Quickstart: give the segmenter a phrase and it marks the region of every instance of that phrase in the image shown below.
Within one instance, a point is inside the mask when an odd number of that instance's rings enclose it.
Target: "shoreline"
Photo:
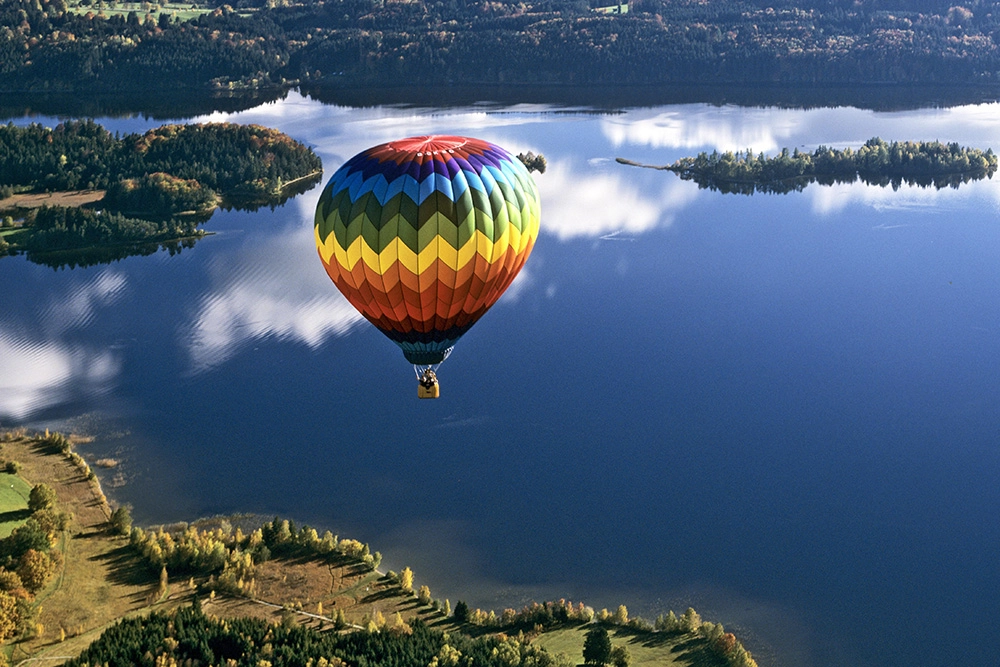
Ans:
[[[411,567],[418,584],[429,584],[435,598],[450,599],[452,607],[459,601],[466,601],[470,609],[481,609],[485,612],[493,611],[499,616],[504,608],[519,610],[530,605],[571,598],[575,603],[591,605],[594,610],[607,609],[613,611],[619,604],[628,607],[633,618],[652,620],[672,608],[678,615],[685,608],[694,605],[700,596],[693,589],[679,593],[668,600],[644,598],[642,587],[637,584],[623,588],[612,587],[591,599],[588,595],[568,596],[565,587],[559,584],[519,585],[483,578],[481,570],[466,573],[465,582],[451,585],[441,581],[441,572],[454,572],[453,564],[443,564],[441,553],[450,553],[449,544],[439,544],[432,550],[436,556],[434,560],[442,567],[434,567],[415,557],[422,549],[411,542],[392,540],[384,545],[380,536],[371,535],[372,553],[383,548],[388,555],[374,571],[383,577],[405,567]],[[321,532],[334,529],[330,526],[300,523],[296,518],[281,513],[241,512],[237,511],[193,518],[151,523],[144,529],[183,530],[188,527],[210,529],[226,522],[247,532],[250,526],[259,525],[281,517],[294,521],[301,529],[309,525]],[[735,632],[740,644],[755,654],[770,658],[765,664],[774,664],[772,642],[763,638],[742,621],[733,621],[724,611],[727,606],[743,612],[748,608],[746,600],[729,600],[727,593],[715,592],[722,599],[726,599],[726,604],[702,606],[708,618],[724,621],[731,632]],[[266,606],[279,611],[282,607],[261,597],[232,598],[234,604],[250,604]],[[112,506],[118,505],[116,491],[126,485],[114,485],[108,498]],[[364,530],[341,535],[341,539],[359,539]],[[319,616],[300,610],[296,612],[319,621]],[[111,473],[116,468],[101,468],[98,475]],[[593,604],[598,598],[602,604]]]

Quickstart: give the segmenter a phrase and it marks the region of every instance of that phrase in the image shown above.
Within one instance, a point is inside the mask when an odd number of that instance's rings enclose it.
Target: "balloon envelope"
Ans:
[[[334,283],[360,313],[400,347],[411,364],[427,365],[441,362],[458,339],[496,302],[518,273],[530,253],[539,229],[540,207],[536,184],[522,163],[500,147],[484,140],[455,136],[421,136],[394,141],[368,149],[348,160],[331,178],[320,197],[315,214],[315,239],[321,260]]]

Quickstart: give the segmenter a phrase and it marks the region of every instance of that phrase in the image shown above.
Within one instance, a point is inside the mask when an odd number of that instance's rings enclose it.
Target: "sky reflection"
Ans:
[[[0,329],[0,420],[22,421],[43,410],[83,396],[106,392],[110,389],[119,371],[119,358],[108,350],[94,349],[90,346],[76,346],[13,335]]]
[[[722,107],[698,104],[636,109],[599,114],[542,105],[523,105],[503,108],[473,107],[450,109],[383,107],[356,109],[318,104],[294,92],[285,99],[237,113],[214,113],[197,121],[230,121],[277,126],[313,147],[325,162],[324,183],[345,160],[365,148],[404,136],[435,133],[479,135],[516,153],[530,151],[547,156],[549,167],[545,174],[535,176],[543,195],[542,234],[551,234],[561,241],[618,234],[639,234],[671,225],[678,213],[702,195],[695,184],[681,182],[672,173],[638,173],[632,168],[612,163],[619,156],[653,164],[669,164],[680,157],[703,151],[750,150],[772,154],[785,147],[812,150],[821,144],[836,147],[859,146],[875,135],[888,140],[938,140],[985,148],[1000,140],[995,123],[1000,103],[888,113],[852,108],[797,109]],[[860,184],[809,187],[813,211],[825,216],[855,203],[879,209],[891,205],[928,205],[951,196],[948,192],[903,185],[898,191]]]
[[[671,224],[674,214],[698,197],[698,190],[690,184],[671,178],[651,188],[644,188],[649,184],[610,160],[581,165],[570,159],[549,162],[549,167],[545,174],[537,177],[543,200],[543,220],[540,232],[553,234],[562,241],[580,237],[599,237],[614,233],[637,234]]]
[[[599,242],[628,241],[678,223],[699,224],[689,213],[700,199],[725,196],[704,190],[671,174],[615,164],[617,156],[663,165],[703,150],[753,150],[771,153],[785,146],[801,147],[858,145],[876,134],[887,139],[936,139],[983,147],[1000,140],[995,120],[1000,114],[1000,103],[889,113],[847,108],[809,110],[698,105],[631,109],[618,113],[598,113],[540,105],[443,109],[390,107],[354,108],[324,105],[292,91],[286,98],[238,113],[215,113],[193,119],[197,122],[230,121],[275,126],[313,147],[325,164],[324,183],[348,157],[374,144],[409,135],[444,133],[479,135],[514,151],[546,154],[549,170],[535,177],[543,196],[541,235],[564,243],[589,238]],[[353,332],[364,321],[331,284],[314,253],[311,219],[322,185],[288,203],[294,219],[282,229],[262,229],[238,242],[224,243],[207,265],[196,264],[207,284],[178,328],[192,372],[200,373],[230,359],[245,347],[267,338],[294,342],[315,350],[329,339]],[[30,335],[3,331],[1,412],[22,419],[65,398],[63,388],[72,385],[104,386],[114,378],[118,362],[112,353],[84,350],[72,343],[71,331],[87,328],[102,309],[112,307],[130,292],[125,272],[113,267],[89,273],[88,281],[47,299],[31,316],[38,324]],[[970,195],[984,199],[994,211],[1000,202],[998,182],[984,181],[941,190],[904,185],[897,190],[858,183],[808,187],[805,192],[779,196],[801,197],[813,215],[830,218],[856,205],[878,211],[915,211],[959,205]],[[501,303],[513,304],[531,289],[552,299],[560,279],[551,275],[537,252]],[[136,118],[98,120],[114,131],[141,131],[160,122]],[[620,272],[627,269],[627,257],[617,261]]]
[[[923,210],[957,207],[972,193],[994,203],[993,209],[1000,200],[1000,182],[990,179],[961,184],[958,188],[948,187],[939,189],[914,185],[901,185],[896,191],[891,187],[883,187],[857,182],[849,184],[838,183],[831,186],[811,184],[804,193],[810,198],[812,212],[823,217],[841,212],[851,206],[863,206],[878,211],[909,211],[917,213]]]
[[[119,302],[128,291],[126,278],[122,273],[110,268],[89,275],[76,273],[75,279],[32,301],[42,305],[25,317],[9,312],[0,317],[0,419],[23,420],[40,411],[89,394],[102,393],[110,389],[120,369],[120,357],[113,349],[76,342],[76,333],[88,328],[95,319]],[[3,260],[12,263],[19,260]]]
[[[298,222],[282,233],[255,236],[217,256],[208,267],[210,287],[200,298],[188,331],[181,335],[187,342],[193,371],[198,372],[227,360],[243,346],[267,337],[301,343],[315,349],[330,337],[344,335],[364,319],[334,287],[322,268],[314,247],[311,217],[321,188],[315,188],[288,204]]]
[[[769,154],[786,147],[812,150],[821,144],[837,148],[856,147],[875,136],[891,141],[956,141],[962,144],[983,149],[1000,142],[995,120],[1000,112],[1000,103],[939,109],[927,109],[889,113],[851,108],[786,109],[768,108],[715,107],[704,105],[684,105],[676,107],[632,110],[619,115],[606,117],[601,122],[601,132],[615,148],[638,147],[673,149],[735,151],[748,149]]]

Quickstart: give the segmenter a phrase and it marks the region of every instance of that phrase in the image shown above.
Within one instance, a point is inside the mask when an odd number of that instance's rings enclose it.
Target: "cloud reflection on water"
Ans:
[[[859,145],[875,134],[888,139],[927,139],[956,140],[969,145],[988,145],[995,104],[890,114],[857,109],[786,109],[696,105],[627,110],[617,114],[598,114],[548,107],[467,107],[451,109],[384,107],[356,109],[320,104],[293,92],[283,100],[237,113],[215,113],[197,120],[253,123],[274,126],[313,147],[325,163],[324,183],[347,158],[368,147],[404,136],[438,133],[483,136],[515,153],[532,151],[548,157],[548,171],[536,177],[543,199],[541,233],[565,242],[582,239],[627,240],[672,224],[678,213],[700,197],[724,196],[702,190],[667,173],[623,167],[612,159],[632,150],[662,165],[699,150],[751,150],[772,153],[786,146],[810,149],[821,143],[839,147]],[[189,355],[196,373],[231,358],[243,345],[269,337],[299,342],[315,349],[329,338],[347,334],[364,321],[336,290],[314,260],[311,219],[321,186],[289,204],[300,212],[294,231],[268,240],[266,248],[247,242],[211,264],[211,289],[201,297],[187,335]],[[856,183],[851,185],[815,186],[805,193],[817,215],[831,215],[853,204],[878,208],[936,206],[952,192],[903,186],[899,191]],[[541,272],[532,272],[531,263],[502,303],[515,303],[525,290],[555,287]]]
[[[72,291],[68,296],[53,298],[41,315],[42,322],[51,330],[62,331],[85,326],[91,322],[99,308],[111,306],[126,292],[126,279],[123,274],[110,270],[104,270],[92,282]]]
[[[13,336],[0,331],[0,416],[18,421],[23,420],[47,408],[53,407],[74,397],[101,393],[107,390],[119,371],[118,358],[110,352]]]
[[[313,243],[312,215],[319,192],[317,188],[307,194],[299,196],[288,208],[295,210],[301,222],[285,233],[275,235],[262,242],[250,242],[240,245],[209,266],[211,289],[200,298],[187,337],[189,354],[195,373],[230,359],[243,345],[269,337],[302,343],[314,349],[323,344],[328,337],[344,335],[364,320],[336,289],[322,268]]]
[[[851,108],[786,109],[696,105],[631,110],[619,115],[604,117],[601,122],[601,132],[615,148],[626,147],[666,148],[713,151],[746,150],[768,153],[784,147],[813,149],[821,144],[839,148],[859,146],[875,135],[889,141],[956,141],[964,145],[985,148],[997,142],[995,118],[1000,114],[1000,103],[938,109],[925,109],[900,112],[881,112]]]
[[[836,214],[851,206],[864,206],[879,211],[909,211],[915,213],[939,211],[952,200],[957,208],[969,195],[968,190],[974,190],[988,199],[1000,204],[1000,182],[984,180],[962,184],[959,188],[949,187],[940,189],[913,185],[901,185],[897,191],[891,188],[857,182],[849,184],[840,183],[828,186],[810,186],[806,194],[810,197],[812,211],[817,215],[824,216]]]
[[[7,325],[0,329],[0,417],[19,421],[74,398],[103,392],[109,389],[118,375],[121,363],[117,353],[65,340],[72,331],[88,327],[102,309],[114,305],[126,291],[126,279],[121,273],[109,269],[100,272],[91,280],[82,284],[67,284],[61,291],[51,294],[45,306],[37,313],[34,324],[21,319],[15,328]]]
[[[775,123],[772,116],[760,110],[745,110],[706,108],[697,105],[664,111],[657,109],[643,109],[604,119],[601,123],[601,132],[614,147],[637,146],[656,148],[674,148],[734,150],[751,147],[756,151],[772,151],[780,145],[780,140],[788,137],[792,128],[788,122]]]
[[[676,178],[666,179],[648,188],[649,182],[638,179],[615,163],[607,163],[604,169],[582,169],[570,159],[550,162],[549,168],[539,182],[543,203],[541,232],[553,234],[563,241],[581,237],[599,237],[616,233],[638,234],[672,223],[674,213],[698,197],[698,190]]]
[[[541,234],[550,233],[563,240],[587,236],[596,237],[616,231],[640,233],[671,222],[673,213],[697,196],[697,189],[671,182],[645,193],[633,176],[613,165],[582,161],[572,145],[561,151],[558,145],[546,145],[561,138],[554,130],[558,125],[560,133],[567,132],[567,124],[580,125],[580,132],[612,121],[594,120],[604,117],[581,113],[548,114],[550,107],[520,106],[494,110],[471,108],[442,110],[383,107],[350,110],[305,102],[295,93],[286,102],[269,104],[237,114],[213,114],[202,120],[231,120],[281,126],[284,131],[309,144],[322,158],[325,166],[324,181],[349,157],[371,146],[405,136],[437,133],[477,135],[498,143],[514,154],[530,151],[546,155],[549,162],[547,172],[535,176],[543,197]],[[614,155],[602,155],[603,160],[610,161]]]
[[[44,306],[31,321],[22,319],[13,326],[5,322],[0,330],[0,417],[19,421],[74,398],[103,392],[109,389],[118,375],[121,364],[118,353],[66,340],[74,331],[88,327],[104,308],[112,307],[126,291],[126,276],[108,268],[98,273],[90,280],[81,284],[69,282],[61,289],[50,294]]]

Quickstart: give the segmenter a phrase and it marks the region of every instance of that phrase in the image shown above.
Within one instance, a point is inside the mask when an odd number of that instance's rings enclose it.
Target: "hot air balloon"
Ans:
[[[354,156],[334,173],[318,200],[315,218],[315,241],[326,272],[351,304],[370,322],[401,348],[406,359],[413,365],[418,378],[418,397],[437,398],[440,392],[435,372],[459,339],[485,314],[513,281],[530,254],[539,229],[540,205],[536,185],[524,165],[502,148],[487,141],[468,137],[435,135],[406,138],[376,146]]]

